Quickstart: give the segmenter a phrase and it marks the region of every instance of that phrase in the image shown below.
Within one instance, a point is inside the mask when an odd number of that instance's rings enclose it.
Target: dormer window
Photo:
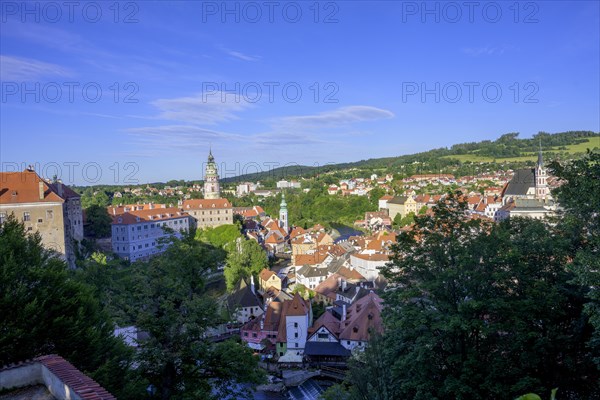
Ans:
[[[212,207],[213,208],[215,208],[215,204],[213,202]]]
[[[118,223],[122,223],[123,221],[121,217],[118,218]]]

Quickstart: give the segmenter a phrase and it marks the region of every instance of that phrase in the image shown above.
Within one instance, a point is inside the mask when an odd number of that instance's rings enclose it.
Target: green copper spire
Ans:
[[[281,209],[287,209],[287,204],[285,200],[285,195],[286,194],[282,193],[282,200],[280,206]]]

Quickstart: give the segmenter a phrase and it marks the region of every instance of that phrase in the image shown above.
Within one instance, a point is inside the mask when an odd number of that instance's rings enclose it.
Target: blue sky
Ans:
[[[45,175],[59,174],[65,182],[79,184],[123,184],[183,179],[200,179],[210,145],[221,168],[222,177],[288,164],[316,165],[412,153],[462,142],[493,139],[507,132],[520,132],[526,138],[540,131],[600,130],[600,10],[598,1],[549,2],[479,2],[471,10],[462,2],[199,2],[80,2],[70,8],[62,2],[1,2],[0,75],[2,82],[0,126],[0,156],[4,172],[32,163]]]

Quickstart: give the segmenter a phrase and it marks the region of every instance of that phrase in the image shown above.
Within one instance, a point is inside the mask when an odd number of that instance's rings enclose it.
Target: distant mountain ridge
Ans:
[[[507,133],[494,140],[456,144],[448,148],[438,148],[424,152],[394,157],[379,158],[319,166],[290,166],[275,168],[271,170],[221,179],[222,183],[227,183],[243,181],[259,181],[267,179],[286,179],[310,176],[327,172],[351,169],[380,169],[397,170],[401,165],[417,162],[427,162],[432,159],[439,165],[449,165],[464,162],[481,162],[506,161],[525,162],[534,157],[540,147],[545,155],[584,153],[586,147],[600,149],[600,133],[591,131],[568,131],[553,134],[544,132],[540,132],[531,138],[523,139],[518,138],[519,133]]]

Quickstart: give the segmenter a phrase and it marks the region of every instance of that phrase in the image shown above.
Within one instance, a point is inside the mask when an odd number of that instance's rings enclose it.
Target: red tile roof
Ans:
[[[264,281],[266,281],[269,280],[274,274],[275,276],[275,272],[272,271],[267,269],[264,269],[260,272],[259,277]]]
[[[70,388],[84,400],[115,400],[117,399],[91,378],[84,374],[63,358],[57,355],[47,355],[39,357],[33,360],[39,362],[43,365],[62,382]]]
[[[306,301],[296,292],[293,299],[290,301],[286,310],[286,316],[300,316],[307,315],[309,311],[309,306],[307,306]]]
[[[371,255],[367,254],[353,254],[350,256],[359,258],[363,260],[372,261],[389,261],[389,259],[388,255],[384,254],[380,254],[376,253]]]
[[[355,269],[350,269],[343,266],[337,271],[337,273],[348,280],[357,281],[366,281],[366,278]]]
[[[55,185],[51,185],[46,182],[33,170],[26,170],[22,172],[4,172],[0,173],[0,204],[34,203],[47,202],[64,202],[64,199],[72,196],[73,192],[69,189],[69,192],[63,192],[63,197],[59,196]],[[41,186],[42,192],[40,197],[40,188]]]
[[[381,316],[381,312],[383,300],[372,291],[369,294],[358,300],[348,308],[346,320],[341,323],[341,331],[339,338],[343,340],[368,341],[372,333],[383,333],[383,324]]]
[[[183,210],[192,209],[202,209],[221,208],[219,209],[226,208],[232,208],[231,203],[226,199],[221,198],[219,199],[192,199],[183,201]]]
[[[113,224],[118,225],[122,224],[123,225],[154,221],[159,221],[168,220],[174,218],[179,218],[188,216],[188,214],[180,209],[175,207],[168,208],[149,209],[130,211],[123,214],[111,215],[113,219]]]

